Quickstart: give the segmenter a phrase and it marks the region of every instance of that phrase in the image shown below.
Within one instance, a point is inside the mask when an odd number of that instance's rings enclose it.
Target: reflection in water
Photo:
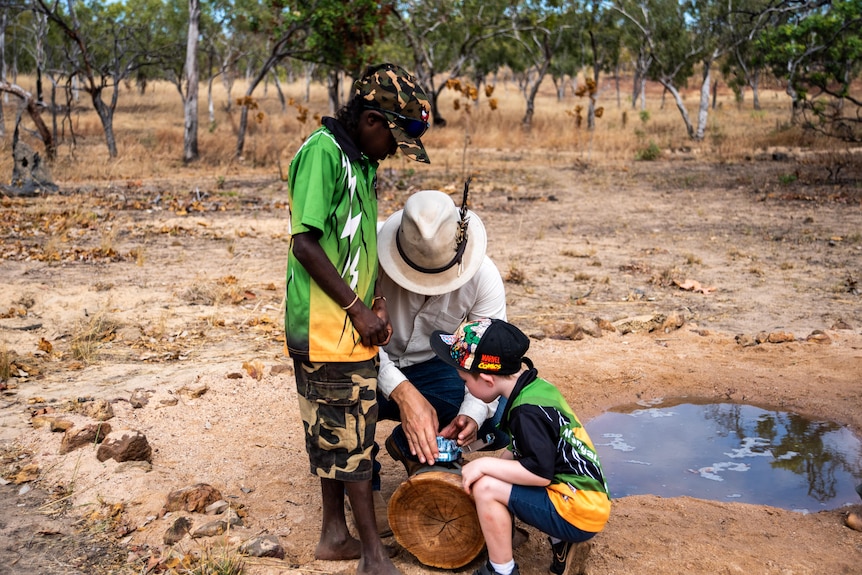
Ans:
[[[586,427],[597,447],[613,498],[646,493],[668,497],[686,495],[704,499],[740,501],[806,511],[832,509],[859,502],[854,488],[862,479],[862,444],[850,431],[832,422],[813,421],[796,414],[737,404],[699,404],[656,400],[614,412],[608,412],[587,423]]]

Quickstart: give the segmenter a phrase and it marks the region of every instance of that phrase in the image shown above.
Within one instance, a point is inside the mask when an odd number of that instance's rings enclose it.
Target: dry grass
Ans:
[[[445,89],[439,99],[440,110],[449,123],[444,127],[435,127],[423,138],[434,165],[461,175],[477,168],[511,167],[511,162],[528,161],[537,154],[546,162],[569,166],[574,162],[602,163],[634,160],[659,149],[663,154],[680,150],[717,161],[732,161],[770,146],[835,146],[785,126],[789,118],[789,98],[777,88],[761,90],[762,111],[752,111],[750,101],[738,107],[730,90],[720,91],[717,108],[710,110],[707,137],[700,143],[688,139],[680,115],[670,97],[662,103],[660,86],[649,86],[646,113],[632,108],[629,100],[630,82],[621,83],[620,104],[612,81],[600,86],[598,104],[605,109],[593,132],[577,125],[573,112],[576,106],[586,107],[587,99],[570,94],[559,101],[550,80],[545,81],[538,97],[531,130],[521,127],[526,103],[515,82],[498,82],[493,92],[494,110],[484,91],[474,103],[455,90]],[[283,86],[288,103],[283,111],[274,86],[260,87],[254,99],[257,108],[250,116],[244,151],[239,159],[234,155],[241,108],[235,103],[246,87],[238,82],[232,90],[232,106],[227,110],[228,97],[221,83],[214,86],[215,123],[208,123],[206,86],[201,87],[199,144],[201,160],[187,167],[181,161],[183,133],[182,105],[174,87],[167,83],[151,83],[144,95],[124,87],[114,119],[119,157],[109,160],[101,126],[84,94],[70,115],[76,142],[72,146],[68,125],[51,173],[56,181],[68,183],[95,180],[129,180],[183,176],[212,178],[216,187],[228,177],[238,174],[277,174],[284,171],[302,140],[318,126],[320,116],[330,114],[323,85],[312,85],[309,100],[305,102],[305,83],[301,81]],[[11,114],[7,114],[6,136],[0,143],[0,173],[11,174]],[[685,92],[689,115],[696,118],[697,91]],[[416,167],[400,155],[386,164],[392,167],[408,169]],[[33,89],[31,78],[17,79],[25,89]],[[41,144],[31,140],[30,145],[41,150]]]
[[[99,351],[103,344],[110,342],[114,339],[116,331],[120,326],[103,311],[99,311],[82,319],[75,327],[70,339],[70,351],[72,358],[85,364],[91,363],[97,359]]]

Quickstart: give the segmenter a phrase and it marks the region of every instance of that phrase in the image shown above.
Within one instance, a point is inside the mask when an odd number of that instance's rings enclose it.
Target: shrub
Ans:
[[[642,161],[653,161],[657,159],[661,156],[661,150],[652,139],[647,147],[636,152],[636,159]]]

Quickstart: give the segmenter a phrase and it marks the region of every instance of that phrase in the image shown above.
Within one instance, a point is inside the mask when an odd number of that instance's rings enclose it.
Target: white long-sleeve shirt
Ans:
[[[393,330],[390,342],[380,350],[380,367],[378,377],[378,389],[388,398],[395,388],[407,379],[400,369],[432,359],[435,355],[430,346],[429,340],[432,332],[439,329],[452,334],[463,321],[479,319],[486,317],[506,320],[506,303],[504,283],[498,269],[486,255],[482,264],[473,278],[457,290],[437,296],[426,296],[405,290],[392,281],[381,268],[379,280],[381,292],[386,298],[386,304]],[[465,396],[458,413],[469,416],[480,426],[496,411],[497,401],[487,404],[470,394],[465,387]]]

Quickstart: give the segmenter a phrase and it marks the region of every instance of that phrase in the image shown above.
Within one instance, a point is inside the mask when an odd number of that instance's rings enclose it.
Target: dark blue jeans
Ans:
[[[457,416],[466,391],[464,381],[459,377],[457,370],[435,357],[425,362],[400,369],[404,375],[435,409],[438,417],[438,430],[447,425]],[[478,431],[478,437],[482,438],[490,433],[494,433],[494,441],[482,450],[488,451],[500,449],[508,445],[509,437],[495,428],[505,408],[505,398],[501,397],[498,408],[493,417],[485,421]],[[400,411],[396,402],[386,399],[379,390],[377,396],[379,409],[378,420],[387,420],[400,421]],[[410,452],[406,436],[401,425],[394,428],[392,434],[398,447],[405,456],[414,459]],[[380,490],[380,465],[377,459],[379,445],[375,444],[373,451],[373,468],[372,485],[375,490]]]

